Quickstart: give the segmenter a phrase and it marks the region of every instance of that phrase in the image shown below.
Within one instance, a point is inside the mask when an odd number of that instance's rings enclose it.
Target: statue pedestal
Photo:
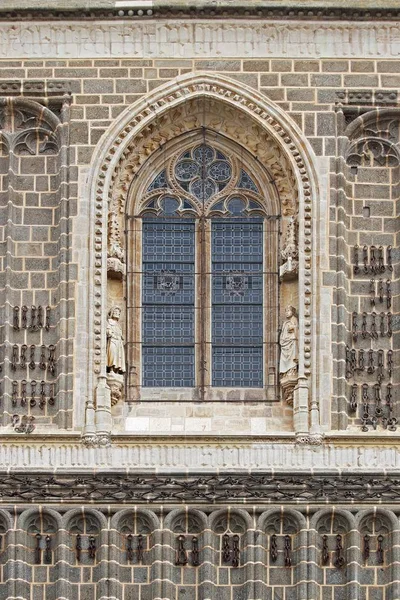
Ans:
[[[281,385],[283,399],[288,405],[293,406],[294,394],[294,390],[297,384],[298,380],[297,373],[288,373],[290,374],[285,374],[281,376],[280,383],[280,387]]]
[[[110,372],[112,373],[107,374],[107,384],[110,389],[111,397],[111,406],[115,406],[122,398],[123,394],[124,376],[122,374],[116,373]]]

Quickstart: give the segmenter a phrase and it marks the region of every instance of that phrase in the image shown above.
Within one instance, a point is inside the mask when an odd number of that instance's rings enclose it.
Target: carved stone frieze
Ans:
[[[312,199],[315,189],[311,155],[294,123],[290,122],[280,109],[263,96],[254,90],[223,77],[208,73],[189,73],[157,89],[145,99],[139,101],[113,124],[108,133],[108,145],[101,148],[92,173],[91,191],[96,219],[96,227],[93,240],[96,269],[93,280],[94,312],[93,334],[94,342],[94,374],[102,376],[106,369],[105,332],[96,326],[105,312],[106,299],[99,275],[106,266],[104,262],[102,227],[108,223],[109,212],[120,214],[125,208],[125,203],[132,178],[151,155],[168,141],[184,133],[205,127],[212,131],[216,131],[241,144],[266,167],[275,183],[282,203],[283,212],[288,216],[300,211],[302,227],[300,254],[302,258],[300,269],[304,271],[304,288],[301,295],[303,303],[301,307],[302,327],[312,328],[311,314],[312,280]],[[302,374],[307,377],[311,371],[311,336],[304,339],[299,361]]]
[[[72,58],[126,56],[133,58],[155,57],[160,58],[174,56],[178,58],[219,56],[240,57],[290,57],[299,55],[305,58],[326,57],[330,58],[398,56],[400,51],[399,23],[393,23],[309,22],[305,23],[281,20],[273,22],[260,18],[255,21],[225,19],[219,22],[214,16],[212,21],[186,20],[175,16],[174,20],[153,22],[147,19],[138,21],[114,20],[79,22],[32,22],[31,16],[28,22],[0,23],[0,58]]]
[[[270,473],[246,474],[205,474],[200,476],[170,475],[159,475],[146,473],[127,475],[116,472],[99,474],[90,473],[53,475],[36,473],[31,475],[26,471],[22,474],[2,473],[0,477],[0,502],[49,503],[54,502],[125,503],[137,503],[160,502],[164,503],[209,502],[215,503],[238,502],[297,503],[348,502],[355,498],[359,502],[378,504],[396,502],[400,501],[400,478],[398,474],[393,475],[344,473],[339,476],[333,473],[319,474],[274,474]]]

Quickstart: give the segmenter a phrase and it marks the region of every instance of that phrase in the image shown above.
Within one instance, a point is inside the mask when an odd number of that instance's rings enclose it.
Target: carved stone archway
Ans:
[[[90,365],[92,370],[88,380],[86,415],[84,439],[107,444],[111,433],[111,406],[110,391],[106,383],[106,354],[105,350],[107,309],[107,240],[109,211],[121,211],[133,179],[149,156],[167,141],[198,126],[206,126],[238,141],[271,172],[281,200],[283,214],[290,215],[298,212],[299,228],[299,268],[298,291],[301,302],[299,306],[299,376],[294,401],[294,427],[300,441],[310,441],[310,433],[319,435],[319,413],[315,393],[316,353],[312,351],[312,340],[315,336],[315,321],[313,317],[317,281],[316,266],[313,262],[313,221],[317,219],[318,189],[312,151],[298,128],[279,107],[254,90],[227,78],[206,73],[191,73],[180,77],[159,88],[124,111],[99,142],[90,173],[89,190],[92,214],[90,235],[92,242],[91,270],[92,274],[90,296],[93,300],[93,318],[90,324]],[[206,115],[207,122],[201,121],[200,116]]]

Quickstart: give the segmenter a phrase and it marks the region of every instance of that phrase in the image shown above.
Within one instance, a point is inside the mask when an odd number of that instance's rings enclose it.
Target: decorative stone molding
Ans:
[[[107,237],[108,210],[121,212],[132,175],[160,145],[181,132],[181,122],[186,130],[196,128],[199,123],[195,114],[190,122],[191,113],[182,113],[191,101],[206,107],[218,102],[222,110],[230,115],[230,121],[219,118],[216,124],[223,132],[234,137],[240,131],[240,142],[263,162],[277,180],[279,191],[289,215],[298,210],[301,227],[299,254],[303,257],[299,270],[299,296],[304,300],[299,310],[301,327],[300,338],[299,375],[309,377],[311,373],[312,288],[313,284],[312,247],[312,206],[317,200],[316,173],[313,167],[313,154],[298,128],[279,107],[254,90],[220,76],[199,73],[184,75],[160,88],[125,111],[110,128],[101,141],[92,166],[90,186],[91,204],[94,208],[93,223],[94,264],[93,275],[94,321],[92,327],[94,345],[93,349],[94,385],[98,376],[105,377],[105,341]],[[308,427],[308,409],[303,401],[296,420],[303,431]],[[298,203],[293,205],[293,191],[297,189]],[[308,387],[304,384],[302,393],[304,397],[309,394]],[[246,129],[249,124],[251,128],[246,137]],[[303,329],[310,332],[304,336]],[[168,123],[168,127],[163,128],[163,123]],[[93,388],[89,393],[90,398],[93,393]]]
[[[64,14],[62,22],[40,22],[42,13],[36,13],[37,22],[32,22],[32,15],[28,20],[20,14],[21,23],[0,23],[0,58],[96,58],[109,57],[150,58],[191,57],[208,59],[217,56],[248,58],[288,57],[299,56],[303,58],[363,58],[398,57],[400,53],[399,23],[372,22],[368,23],[312,22],[300,23],[282,20],[283,15],[275,16],[274,23],[260,17],[255,21],[226,19],[219,21],[213,17],[209,21],[187,20],[175,16],[173,21],[161,20],[157,22],[147,19],[137,22],[126,20],[109,20],[112,13],[100,14],[104,21],[93,21],[92,12],[90,22],[66,20]],[[295,10],[291,19],[295,19]]]
[[[107,384],[110,389],[111,395],[111,405],[114,406],[122,399],[123,395],[123,388],[124,380],[124,376],[116,373],[112,373],[107,378]]]
[[[398,473],[390,475],[378,473],[363,474],[348,472],[339,476],[331,472],[323,474],[277,474],[270,472],[251,474],[208,474],[188,476],[181,474],[160,475],[144,473],[128,475],[116,472],[96,474],[90,473],[61,474],[35,473],[30,475],[28,470],[24,474],[2,473],[0,479],[0,496],[2,502],[23,502],[42,503],[46,502],[99,503],[136,503],[140,504],[162,500],[163,504],[173,504],[191,502],[199,503],[236,502],[302,504],[334,502],[348,502],[355,498],[358,503],[387,504],[400,501],[400,479]]]

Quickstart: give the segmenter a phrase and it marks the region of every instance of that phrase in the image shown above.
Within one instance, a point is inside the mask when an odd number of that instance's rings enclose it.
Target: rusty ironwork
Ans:
[[[35,358],[35,354],[36,346],[33,344],[31,344],[30,347],[30,360],[29,365],[28,365],[30,370],[34,370],[36,367]]]
[[[45,345],[41,345],[40,356],[39,367],[41,370],[45,370],[46,368],[46,347]]]
[[[31,380],[30,384],[31,386],[31,391],[30,406],[32,407],[36,406],[36,398],[35,398],[37,382],[35,380]]]
[[[235,534],[234,534],[232,538],[232,563],[231,563],[234,568],[238,567],[240,563],[240,540],[239,535]]]
[[[21,344],[20,355],[20,367],[24,369],[26,368],[27,354],[27,346],[28,345],[24,344],[22,346]]]
[[[55,347],[54,345],[50,345],[48,349],[49,350],[48,359],[48,371],[52,374],[50,375],[55,375],[56,370],[55,357]]]
[[[367,534],[365,534],[363,540],[363,555],[364,561],[367,561],[370,555],[370,536]]]
[[[358,354],[358,370],[359,372],[363,372],[365,369],[365,353],[363,349],[359,349]]]
[[[17,405],[18,387],[18,382],[16,381],[12,381],[12,394],[11,396],[12,406],[16,406]]]
[[[226,563],[230,562],[231,558],[231,552],[230,537],[229,535],[225,533],[222,538],[222,559],[224,563]]]
[[[19,331],[20,329],[20,310],[19,306],[14,306],[13,311],[13,328],[15,331]]]
[[[48,331],[50,328],[50,313],[51,309],[50,306],[46,306],[45,313],[45,329]]]
[[[389,278],[386,282],[386,292],[387,304],[387,308],[390,309],[392,304],[392,298],[391,281]]]
[[[366,339],[368,335],[367,328],[367,313],[363,311],[362,318],[361,331],[361,335],[363,339]]]
[[[55,384],[53,383],[50,384],[50,389],[48,403],[51,407],[52,406],[55,404]]]
[[[143,561],[144,555],[144,539],[142,534],[139,534],[137,540],[137,559],[138,563],[141,563]]]
[[[126,537],[126,556],[127,562],[130,562],[134,560],[133,540],[133,535],[129,533]]]
[[[380,336],[383,337],[385,336],[385,318],[386,316],[384,312],[381,312],[380,315]]]
[[[183,535],[179,535],[177,539],[177,543],[176,560],[175,564],[178,566],[184,566],[186,565],[188,561],[187,552],[185,548],[185,536]]]
[[[26,380],[22,380],[21,383],[21,406],[25,406],[27,401],[27,382]]]
[[[378,266],[376,252],[376,246],[372,245],[370,247],[370,268],[372,273],[375,274],[378,272]]]
[[[43,410],[46,404],[45,385],[45,381],[42,380],[40,383],[40,392],[39,407]]]
[[[42,535],[38,532],[35,536],[36,540],[35,549],[35,555],[34,560],[37,565],[42,563],[42,552],[41,545]]]
[[[369,295],[370,293],[370,302],[371,306],[375,306],[375,279],[371,279],[370,282]]]
[[[379,272],[383,272],[385,271],[384,254],[384,250],[382,244],[378,249],[378,268]]]
[[[343,539],[341,534],[337,534],[336,539],[335,554],[333,563],[336,568],[341,568],[345,565],[345,561],[343,545]]]
[[[27,328],[27,317],[28,307],[25,305],[23,305],[21,309],[21,316],[22,324],[22,328],[25,329]]]
[[[37,327],[38,329],[43,328],[44,323],[43,322],[43,308],[40,304],[38,307],[37,314]]]
[[[375,371],[374,352],[371,348],[368,352],[368,364],[367,371],[369,374],[373,374]]]
[[[384,350],[380,349],[379,349],[377,353],[377,380],[380,385],[383,380],[384,378]]]
[[[94,560],[96,557],[96,553],[97,549],[96,544],[96,537],[92,535],[89,535],[88,542],[88,555],[90,559]]]
[[[393,363],[393,352],[392,350],[388,350],[387,353],[387,368],[389,377],[393,376],[392,375]]]
[[[392,324],[392,313],[390,312],[388,312],[387,317],[387,337],[391,338],[393,333]]]
[[[371,314],[371,325],[370,334],[371,338],[376,339],[378,338],[377,328],[376,321],[377,314],[374,310]]]
[[[368,274],[369,270],[368,265],[368,247],[369,246],[365,245],[363,247],[363,268],[364,274]]]
[[[29,329],[33,330],[33,331],[37,329],[36,318],[37,311],[37,307],[34,305],[32,305],[31,308],[31,312]]]
[[[11,359],[10,367],[12,371],[16,371],[17,367],[18,357],[18,353],[19,349],[17,344],[14,344],[12,348],[12,352]]]
[[[77,563],[81,561],[82,539],[80,534],[77,534],[76,536],[75,545],[75,549]]]
[[[390,244],[387,248],[386,255],[386,259],[387,267],[389,271],[393,271],[392,258],[392,247]]]
[[[52,560],[51,542],[51,538],[48,534],[47,536],[46,534],[45,541],[44,561],[47,564],[51,564]]]
[[[292,565],[292,544],[290,535],[285,535],[284,540],[284,563],[286,567],[291,567]]]
[[[354,412],[357,410],[357,401],[358,385],[354,383],[352,386],[351,392],[350,409],[353,413]]]
[[[377,563],[382,565],[383,563],[384,565],[384,556],[383,539],[384,541],[383,534],[382,536],[381,534],[377,536],[377,553],[376,551],[377,557]]]
[[[278,555],[277,540],[277,536],[276,534],[272,534],[270,538],[270,559],[273,563],[277,561]]]
[[[358,274],[360,272],[359,263],[359,246],[356,244],[354,247],[354,266],[353,270],[354,274]]]
[[[193,536],[192,540],[191,561],[192,566],[199,566],[200,562],[199,549],[198,538],[195,536]]]
[[[384,279],[380,278],[378,284],[378,290],[379,302],[382,303],[383,303],[384,299],[384,285],[383,280]]]
[[[328,539],[328,535],[323,535],[322,538],[322,548],[321,561],[323,566],[324,566],[328,565],[329,561]]]

